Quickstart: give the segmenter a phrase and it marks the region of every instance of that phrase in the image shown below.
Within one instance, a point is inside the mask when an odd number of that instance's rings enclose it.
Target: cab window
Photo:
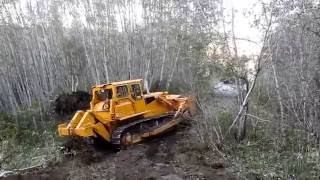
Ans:
[[[133,84],[131,85],[132,97],[134,98],[141,97],[141,92],[142,94],[141,89],[139,84]]]
[[[126,85],[122,86],[120,86],[116,87],[116,93],[118,98],[125,97],[129,96],[128,95],[128,89]]]
[[[112,89],[103,89],[99,90],[96,92],[98,100],[103,101],[108,99],[112,99]]]

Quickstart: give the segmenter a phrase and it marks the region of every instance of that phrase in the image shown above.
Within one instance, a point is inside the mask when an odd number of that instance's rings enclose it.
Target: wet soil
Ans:
[[[101,147],[98,149],[94,149],[81,145],[73,148],[75,153],[72,155],[65,155],[61,162],[49,165],[46,169],[35,170],[18,175],[14,175],[1,179],[12,180],[28,180],[26,179],[41,180],[53,179],[57,180],[68,179],[77,180],[84,179],[95,180],[99,179],[132,180],[146,179],[151,180],[164,180],[201,179],[212,179],[216,180],[239,179],[228,171],[228,163],[207,148],[196,143],[196,131],[190,127],[179,127],[178,129],[156,138],[151,139],[139,144],[134,145],[125,150],[114,152],[108,147]]]

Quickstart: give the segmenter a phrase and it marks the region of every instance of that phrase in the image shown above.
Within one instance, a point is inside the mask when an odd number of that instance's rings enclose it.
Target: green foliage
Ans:
[[[218,113],[218,117],[219,121],[224,122],[230,122],[231,118],[232,120],[232,114],[230,112],[224,111],[222,111]]]
[[[230,125],[232,121],[232,114],[228,111],[224,110],[217,113],[219,114],[217,116],[219,124],[221,127],[222,132],[227,132],[228,128]]]
[[[280,149],[277,147],[276,139],[272,139],[266,132],[264,128],[266,126],[261,126],[254,134],[250,134],[247,141],[241,144],[229,146],[229,153],[238,173],[240,173],[242,177],[247,178],[250,176],[254,176],[259,179],[286,179],[290,178],[299,179],[316,179],[320,176],[319,150],[311,144],[303,143],[300,142],[307,142],[308,135],[300,131],[292,130],[289,136],[291,140],[286,141],[286,146]]]
[[[255,90],[254,91],[254,103],[259,106],[263,106],[267,104],[269,102],[270,98],[270,96],[265,87],[261,86],[257,86]]]
[[[223,76],[226,78],[234,77],[235,73],[235,66],[233,64],[229,63],[227,63],[224,67]]]
[[[8,114],[2,112],[1,114],[0,112],[0,139],[1,141],[9,138],[16,137],[18,130],[17,126],[15,126],[13,118]]]
[[[51,123],[47,123],[46,127],[43,127],[40,122],[41,118],[38,112],[32,109],[22,111],[16,116],[11,115],[6,113],[0,113],[0,166],[4,169],[17,169],[42,164],[54,158],[60,157],[59,154],[58,147],[60,143],[56,141],[56,127],[51,127]]]

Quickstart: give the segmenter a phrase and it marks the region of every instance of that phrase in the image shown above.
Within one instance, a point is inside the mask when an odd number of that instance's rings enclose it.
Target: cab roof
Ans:
[[[96,87],[101,88],[108,85],[120,85],[129,84],[136,83],[140,83],[144,80],[142,79],[136,79],[134,80],[129,80],[123,81],[113,82],[105,84],[101,84],[92,86],[94,88]]]

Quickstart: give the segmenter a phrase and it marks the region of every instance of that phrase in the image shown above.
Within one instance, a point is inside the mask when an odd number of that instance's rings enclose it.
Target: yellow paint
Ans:
[[[98,85],[92,86],[92,99],[90,103],[90,109],[85,111],[77,111],[73,118],[72,118],[68,124],[60,124],[58,127],[59,136],[82,136],[80,137],[100,136],[107,141],[110,141],[112,131],[119,126],[121,121],[126,121],[159,116],[169,112],[176,112],[180,106],[186,102],[186,98],[182,98],[178,95],[170,95],[166,92],[158,92],[147,94],[142,94],[142,79],[135,80],[131,80]],[[145,99],[154,97],[154,101],[146,103]]]

